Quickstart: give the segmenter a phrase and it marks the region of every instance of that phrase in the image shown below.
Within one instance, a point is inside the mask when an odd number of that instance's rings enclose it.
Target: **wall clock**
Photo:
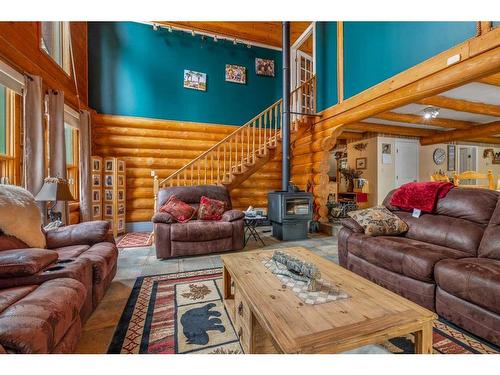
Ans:
[[[445,161],[446,155],[446,154],[445,150],[441,148],[438,148],[434,150],[433,155],[433,159],[436,165],[440,165],[441,164]]]

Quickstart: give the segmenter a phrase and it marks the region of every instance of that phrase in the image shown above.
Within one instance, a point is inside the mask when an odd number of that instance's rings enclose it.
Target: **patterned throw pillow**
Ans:
[[[408,231],[408,225],[402,220],[383,206],[378,206],[376,207],[349,212],[348,215],[350,217],[363,227],[366,235],[370,236],[393,235],[401,234]]]
[[[172,195],[167,201],[158,211],[170,214],[174,219],[181,223],[184,223],[188,221],[193,218],[196,212],[195,208],[178,199],[175,195]]]
[[[211,199],[205,196],[201,196],[200,205],[198,211],[198,219],[203,220],[221,220],[222,216],[225,211],[225,202],[219,200]]]

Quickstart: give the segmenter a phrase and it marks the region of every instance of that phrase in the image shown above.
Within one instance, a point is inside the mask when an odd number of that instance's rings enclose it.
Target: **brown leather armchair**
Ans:
[[[178,223],[167,213],[156,212],[152,219],[154,226],[154,233],[157,258],[165,258],[192,255],[196,255],[242,249],[244,245],[244,228],[243,224],[244,212],[233,210],[229,193],[225,187],[209,185],[187,186],[163,188],[159,192],[157,199],[157,210],[173,195],[188,204],[197,209],[202,196],[223,201],[226,203],[227,210],[220,221],[214,221],[192,220],[186,223]]]
[[[495,344],[500,345],[500,193],[492,190],[459,188],[451,190],[445,198],[439,200],[434,213],[422,215],[418,218],[389,204],[392,192],[385,198],[384,205],[408,224],[409,228],[408,232],[401,236],[388,236],[370,237],[364,234],[363,228],[351,219],[344,220],[338,239],[340,264],[352,271],[423,306],[436,311],[439,315],[461,327]]]

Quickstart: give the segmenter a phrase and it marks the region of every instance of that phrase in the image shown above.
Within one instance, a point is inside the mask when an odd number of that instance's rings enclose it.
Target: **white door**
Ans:
[[[473,146],[459,146],[459,159],[458,168],[460,174],[467,171],[477,171],[477,147]],[[460,183],[464,185],[473,185],[477,184],[477,180],[460,180]]]
[[[314,73],[313,64],[313,57],[303,51],[297,50],[296,53],[296,87],[298,87],[312,78]],[[301,92],[296,111],[303,113],[308,113],[308,110],[312,108],[313,93],[312,92]]]
[[[418,145],[416,142],[408,140],[401,140],[397,139],[395,142],[395,174],[396,172],[395,181],[395,188],[409,182],[416,182],[418,179],[418,161],[419,157],[418,150]]]

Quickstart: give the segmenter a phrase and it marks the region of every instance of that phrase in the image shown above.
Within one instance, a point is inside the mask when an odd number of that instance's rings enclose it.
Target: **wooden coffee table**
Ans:
[[[222,255],[224,286],[224,303],[239,337],[243,350],[247,353],[334,353],[346,351],[366,345],[381,343],[393,338],[411,333],[415,334],[415,353],[432,354],[432,323],[437,318],[436,314],[335,264],[304,248],[296,247],[280,250],[317,265],[321,272],[322,278],[337,284],[340,288],[349,294],[350,298],[314,305],[304,304],[293,291],[283,286],[281,281],[263,265],[262,260],[271,256],[273,250],[260,250],[242,253]]]

